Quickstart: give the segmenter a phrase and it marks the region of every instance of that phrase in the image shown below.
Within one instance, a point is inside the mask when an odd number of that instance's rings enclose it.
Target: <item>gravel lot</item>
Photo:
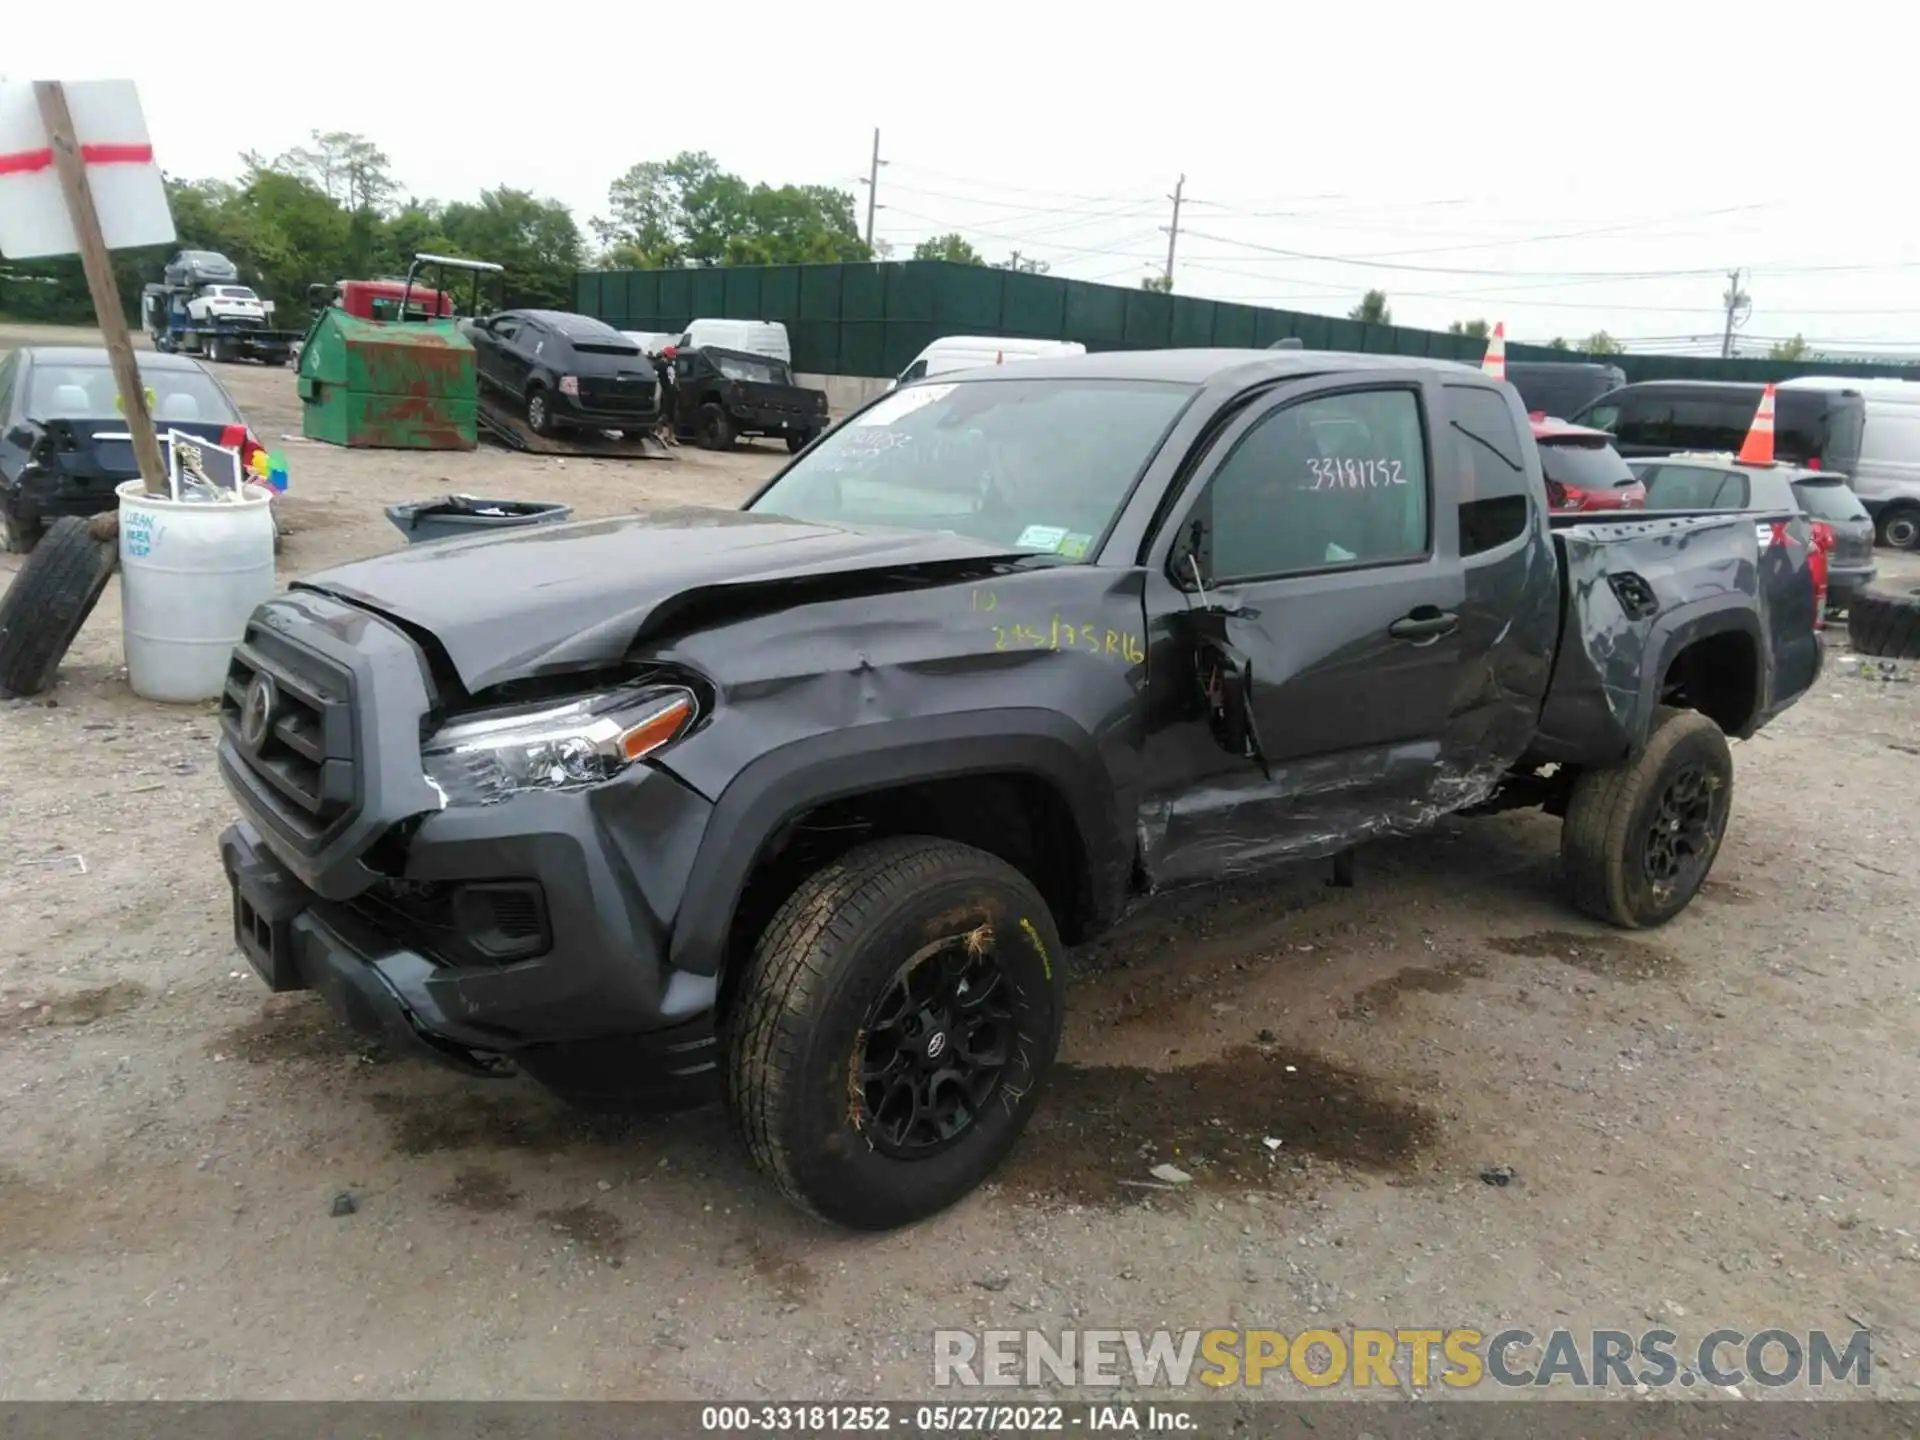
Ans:
[[[1920,963],[1920,865],[1909,827],[1920,789],[1920,666],[1868,676],[1837,637],[1817,692],[1739,752],[1734,827],[1706,892],[1670,927],[1630,939],[1585,922],[1556,899],[1555,823],[1533,814],[1462,823],[1368,852],[1355,890],[1328,889],[1315,872],[1170,900],[1077,957],[1064,1068],[1037,1124],[997,1183],[954,1211],[906,1234],[851,1239],[792,1214],[733,1152],[718,1113],[629,1121],[576,1117],[524,1082],[473,1082],[359,1047],[306,995],[269,999],[233,949],[215,838],[231,811],[212,764],[213,709],[138,702],[123,683],[117,593],[109,591],[50,695],[0,710],[0,1398],[847,1398],[927,1394],[933,1326],[1555,1326],[1677,1329],[1873,1329],[1875,1392],[1920,1399]],[[400,543],[381,507],[450,490],[564,500],[586,517],[669,503],[735,504],[785,456],[764,443],[723,458],[683,449],[674,463],[342,451],[291,441],[283,579]],[[291,374],[234,365],[220,371],[264,439],[298,435]],[[1139,1186],[1167,1160],[1195,1177],[1176,1192]],[[1512,1166],[1513,1184],[1482,1183],[1490,1165]],[[1920,580],[1911,556],[1882,567]]]

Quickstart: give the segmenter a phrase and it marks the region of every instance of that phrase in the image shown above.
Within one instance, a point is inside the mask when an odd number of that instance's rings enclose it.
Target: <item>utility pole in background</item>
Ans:
[[[886,162],[880,158],[880,130],[875,127],[869,175],[865,182],[869,189],[866,223],[865,240],[870,252],[873,248],[877,203],[877,189],[878,171]]]
[[[1182,173],[1170,198],[1173,207],[1170,226],[1165,227],[1169,237],[1166,262],[1163,277],[1163,288],[1168,293],[1172,292],[1175,258],[1184,185],[1184,175]]]
[[[1729,273],[1729,286],[1722,296],[1726,311],[1726,321],[1723,339],[1722,358],[1732,358],[1734,351],[1733,336],[1736,326],[1742,323],[1750,312],[1751,297],[1740,289],[1741,271],[1737,268]]]

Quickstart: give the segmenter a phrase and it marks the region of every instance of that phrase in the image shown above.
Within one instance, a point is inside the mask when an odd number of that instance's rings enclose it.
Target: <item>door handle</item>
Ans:
[[[1388,633],[1392,638],[1417,644],[1426,644],[1452,633],[1458,627],[1458,615],[1440,611],[1434,607],[1422,606],[1389,626]]]

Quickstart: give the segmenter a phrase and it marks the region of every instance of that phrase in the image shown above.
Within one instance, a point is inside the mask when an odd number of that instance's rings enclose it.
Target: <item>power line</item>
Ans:
[[[961,185],[995,189],[1015,193],[1046,195],[1059,199],[1071,199],[1094,203],[1149,203],[1155,200],[1150,196],[1093,196],[1055,190],[1016,186],[997,181],[980,181],[935,170],[906,162],[900,162],[900,168],[909,172]]]
[[[1402,272],[1494,276],[1509,276],[1555,280],[1575,278],[1606,279],[1636,279],[1651,276],[1673,277],[1702,276],[1720,273],[1711,269],[1661,271],[1657,272],[1530,272],[1505,269],[1481,269],[1461,267],[1384,264],[1374,260],[1304,252],[1190,230],[1192,236],[1292,259]]]

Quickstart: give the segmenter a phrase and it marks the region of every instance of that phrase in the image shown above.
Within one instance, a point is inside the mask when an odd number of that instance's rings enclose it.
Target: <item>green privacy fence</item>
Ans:
[[[898,262],[580,273],[576,283],[577,310],[628,330],[677,332],[695,317],[783,321],[788,331],[796,370],[812,374],[883,377],[899,374],[925,346],[941,336],[964,334],[1079,341],[1092,350],[1210,347],[1264,348],[1283,338],[1297,338],[1309,349],[1420,356],[1479,363],[1486,342],[1459,335],[1188,297],[943,261]],[[1536,346],[1509,344],[1509,360],[1608,359],[1635,380],[1676,378],[1763,381],[1813,374],[1907,376],[1920,371],[1895,364],[1769,361],[1646,355],[1592,357]]]

